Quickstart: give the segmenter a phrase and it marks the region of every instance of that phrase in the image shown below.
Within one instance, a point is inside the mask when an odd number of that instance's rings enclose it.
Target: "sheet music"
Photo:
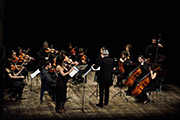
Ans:
[[[38,68],[35,72],[30,75],[32,79],[38,74],[40,73],[40,70]]]
[[[93,68],[93,66],[91,66],[92,70],[95,71],[100,71],[100,66],[96,69]]]
[[[72,77],[80,70],[75,66],[73,66],[74,69],[69,73],[70,77]]]

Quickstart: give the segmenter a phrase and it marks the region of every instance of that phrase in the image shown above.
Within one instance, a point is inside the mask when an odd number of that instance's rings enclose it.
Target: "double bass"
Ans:
[[[144,88],[150,83],[151,77],[149,76],[150,74],[150,72],[142,78],[139,82],[139,83],[131,92],[132,95],[137,96],[141,93]],[[156,71],[160,69],[160,67],[157,67],[157,68],[152,71]]]

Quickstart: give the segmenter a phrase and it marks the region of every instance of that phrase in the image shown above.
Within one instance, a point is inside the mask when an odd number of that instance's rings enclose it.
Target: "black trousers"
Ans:
[[[156,86],[152,85],[153,86],[148,86],[143,89],[141,93],[138,97],[141,101],[145,101],[148,100],[148,97],[146,93],[150,91],[152,91],[156,90]]]
[[[99,102],[100,105],[103,105],[103,99],[106,105],[107,103],[108,105],[109,99],[109,90],[110,84],[108,83],[105,84],[99,83],[99,93],[100,97]],[[105,93],[105,100],[104,97],[104,91]]]

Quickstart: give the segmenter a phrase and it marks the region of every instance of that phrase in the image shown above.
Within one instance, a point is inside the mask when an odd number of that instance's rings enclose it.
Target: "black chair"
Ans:
[[[153,99],[153,94],[155,91],[156,95],[156,101],[157,99],[160,100],[160,98],[162,102],[164,99],[163,92],[162,94],[162,89],[164,81],[164,78],[163,77],[159,77],[157,82],[158,82],[159,85],[158,86],[155,90],[150,92],[150,105],[152,103]],[[160,97],[161,95],[161,99]]]

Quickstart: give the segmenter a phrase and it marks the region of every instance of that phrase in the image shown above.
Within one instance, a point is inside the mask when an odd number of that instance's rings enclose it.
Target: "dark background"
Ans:
[[[132,52],[134,56],[134,62],[137,62],[137,55],[144,53],[145,49],[151,42],[151,38],[161,33],[162,37],[161,43],[164,45],[164,54],[167,58],[164,66],[167,71],[167,82],[175,85],[180,86],[180,81],[178,77],[179,73],[179,26],[179,7],[177,3],[163,2],[159,3],[155,2],[137,3],[138,2],[130,3],[104,3],[106,2],[98,3],[84,3],[80,2],[72,3],[73,2],[65,3],[59,3],[39,1],[8,1],[2,0],[1,4],[2,8],[1,8],[2,32],[2,42],[0,42],[1,52],[1,59],[9,57],[11,50],[17,50],[18,46],[26,49],[30,48],[29,54],[36,58],[36,53],[41,47],[44,40],[48,41],[50,45],[53,44],[54,48],[58,50],[67,49],[70,41],[74,46],[83,47],[88,50],[87,54],[91,61],[93,63],[98,53],[100,47],[105,46],[110,52],[110,57],[119,57],[122,50],[124,50],[124,46],[129,43],[133,45],[133,49]],[[35,66],[36,62],[30,64]],[[3,104],[2,99],[1,100],[1,107]],[[1,113],[4,111],[1,108]],[[1,83],[1,85],[1,90],[3,87]],[[2,93],[1,98],[3,98]]]
[[[72,3],[65,4],[49,2],[29,2],[25,1],[21,2],[13,1],[4,1],[4,12],[3,16],[4,20],[3,33],[3,44],[5,47],[6,53],[6,57],[9,57],[11,50],[19,50],[16,48],[20,47],[24,49],[30,48],[29,54],[36,58],[36,53],[42,46],[43,41],[48,41],[49,45],[53,44],[53,47],[58,50],[67,50],[69,42],[78,47],[83,47],[88,50],[87,54],[93,64],[95,58],[99,52],[99,47],[105,46],[109,51],[111,57],[119,57],[122,50],[124,50],[124,46],[129,43],[133,45],[133,49],[132,51],[134,59],[134,62],[137,62],[137,57],[139,54],[143,54],[146,48],[151,42],[152,37],[161,34],[162,38],[161,42],[164,47],[163,53],[167,57],[165,67],[168,71],[167,73],[170,78],[172,83],[180,83],[179,80],[174,79],[175,75],[172,75],[175,71],[172,64],[175,60],[175,52],[178,51],[177,42],[175,43],[178,39],[177,37],[178,25],[177,7],[170,4],[164,5],[163,3],[157,4],[158,3],[139,5],[129,4],[125,4],[117,5],[114,3],[113,5],[93,4],[94,5],[88,4],[81,5],[77,3],[76,4]],[[34,65],[37,63],[30,63]]]

